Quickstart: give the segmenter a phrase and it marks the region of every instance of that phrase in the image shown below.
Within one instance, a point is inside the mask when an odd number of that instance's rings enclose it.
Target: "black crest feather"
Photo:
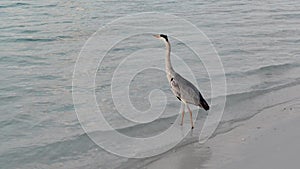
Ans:
[[[167,42],[168,40],[168,36],[163,34],[160,34],[160,37],[164,38]]]

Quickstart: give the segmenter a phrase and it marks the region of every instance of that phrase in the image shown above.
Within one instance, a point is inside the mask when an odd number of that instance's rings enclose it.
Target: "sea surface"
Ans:
[[[90,1],[76,0],[28,1],[2,0],[0,4],[0,135],[0,168],[6,169],[25,168],[71,168],[137,168],[145,166],[154,159],[129,159],[112,154],[104,150],[93,142],[82,128],[76,114],[72,97],[72,80],[75,63],[82,48],[88,39],[100,28],[121,17],[142,12],[154,12],[171,14],[187,20],[196,26],[207,36],[218,53],[224,67],[227,85],[227,101],[222,120],[215,134],[224,133],[236,127],[235,122],[246,120],[266,108],[278,104],[283,101],[272,96],[278,90],[300,84],[300,2],[291,0],[275,0],[261,1],[239,0],[219,1],[215,0],[203,1],[106,1],[94,0]],[[120,54],[136,50],[135,46],[122,47],[122,43],[119,48],[115,48],[105,60],[108,64],[100,68],[96,77],[96,93],[97,99],[107,121],[121,132],[133,136],[141,132],[143,137],[152,136],[169,127],[177,116],[178,112],[168,111],[150,124],[136,124],[125,121],[116,113],[112,103],[103,93],[110,91],[110,72],[118,61],[114,54]],[[153,69],[148,69],[140,74],[137,74],[130,87],[132,105],[141,110],[146,110],[150,104],[147,97],[152,90],[157,88],[172,96],[167,83],[164,72]],[[197,62],[184,50],[179,50],[180,43],[170,37],[174,50],[178,49],[179,56],[194,70],[194,74],[204,96],[210,100],[210,81],[201,63]],[[138,43],[149,47],[153,46],[165,50],[162,42],[148,40],[144,34],[137,37]],[[197,141],[197,134],[186,138],[174,149]],[[171,104],[174,109],[180,108],[180,104],[175,97]],[[164,27],[172,29],[172,22],[166,22]],[[174,68],[180,70],[180,65],[175,64]],[[164,63],[164,56],[160,56],[161,62]],[[143,22],[135,19],[135,24]],[[196,44],[198,39],[190,39]],[[144,60],[137,60],[138,65]],[[217,73],[213,78],[219,78]],[[147,79],[151,79],[151,86]],[[183,37],[186,32],[182,31]]]

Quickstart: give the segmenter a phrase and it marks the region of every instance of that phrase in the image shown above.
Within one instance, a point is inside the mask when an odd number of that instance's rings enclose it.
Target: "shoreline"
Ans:
[[[236,123],[237,127],[225,133],[221,133],[210,139],[205,143],[201,145],[197,142],[181,148],[173,152],[169,153],[145,167],[146,169],[163,168],[167,169],[198,168],[215,169],[220,168],[224,169],[243,168],[279,168],[295,166],[299,166],[300,162],[296,159],[300,151],[300,134],[296,133],[300,126],[300,98],[295,91],[300,91],[300,85],[294,86],[282,89],[271,94],[273,96],[285,93],[287,96],[277,99],[283,99],[280,104],[269,106],[254,116],[247,120],[238,122]]]

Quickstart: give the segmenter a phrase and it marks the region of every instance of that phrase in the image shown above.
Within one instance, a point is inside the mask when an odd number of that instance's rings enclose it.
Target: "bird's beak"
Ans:
[[[152,35],[156,38],[160,38],[160,35]]]

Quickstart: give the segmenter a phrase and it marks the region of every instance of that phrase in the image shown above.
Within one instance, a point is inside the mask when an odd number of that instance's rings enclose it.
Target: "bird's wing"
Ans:
[[[176,73],[173,80],[174,81],[176,82],[176,86],[174,87],[179,94],[180,98],[184,100],[185,102],[193,104],[198,105],[199,101],[199,92],[197,88],[190,82],[184,78],[180,75]],[[173,85],[172,88],[173,90]]]

